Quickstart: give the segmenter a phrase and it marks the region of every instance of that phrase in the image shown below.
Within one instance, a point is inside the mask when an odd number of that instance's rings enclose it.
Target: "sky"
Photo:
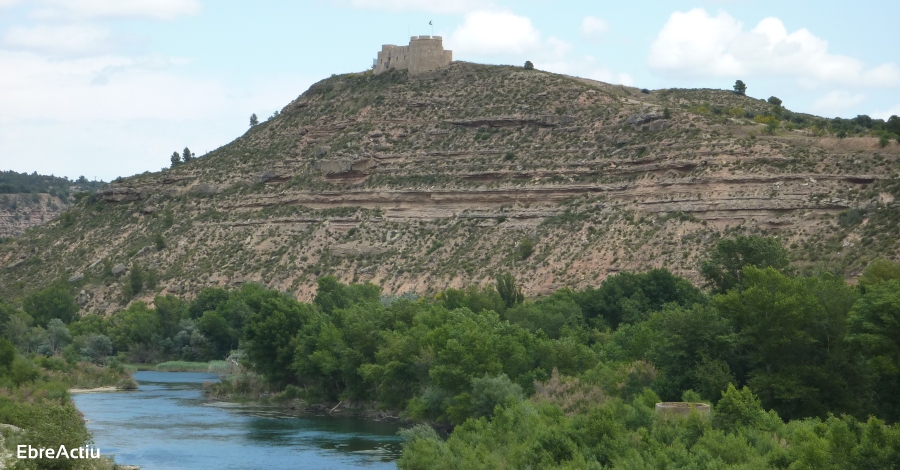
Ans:
[[[881,119],[900,112],[900,55],[896,35],[900,2],[880,0],[834,1],[636,0],[629,2],[549,0],[255,0],[0,0],[0,169],[107,180],[167,167],[171,153],[189,147],[198,157],[243,135],[254,112],[263,120],[304,92],[312,84],[331,75],[368,70],[382,44],[406,45],[410,35],[442,35],[455,60],[492,64],[521,64],[530,59],[538,69],[645,88],[731,88],[737,78],[748,84],[747,94],[757,98],[779,97],[790,110],[830,117],[853,117],[862,113]]]

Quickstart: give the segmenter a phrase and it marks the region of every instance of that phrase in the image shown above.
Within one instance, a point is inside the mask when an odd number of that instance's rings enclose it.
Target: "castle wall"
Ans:
[[[412,74],[425,72],[449,65],[452,61],[452,51],[443,50],[442,40],[441,36],[412,36],[409,46],[382,45],[382,50],[378,53],[374,68],[374,73],[379,74],[391,69],[408,70]]]

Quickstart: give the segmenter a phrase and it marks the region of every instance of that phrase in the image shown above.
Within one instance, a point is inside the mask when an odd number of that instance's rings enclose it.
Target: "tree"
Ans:
[[[534,66],[532,62],[530,61],[526,61],[524,65],[524,69],[527,70],[534,70]]]
[[[772,96],[768,99],[768,103],[769,103],[775,106],[781,106],[782,104],[782,100],[774,96]]]
[[[133,264],[123,290],[127,301],[130,300],[133,296],[138,294],[144,287],[146,278],[145,273],[136,262]]]
[[[182,162],[181,157],[181,155],[176,151],[177,152],[173,152],[172,156],[170,158],[171,163],[171,167],[173,168],[178,165]]]
[[[256,114],[255,113],[251,115],[250,120],[250,127],[254,127],[254,126],[258,125],[259,122]]]
[[[72,339],[71,333],[62,321],[58,319],[53,319],[48,323],[47,330],[47,344],[51,353],[54,354],[58,354]]]
[[[504,273],[496,277],[496,289],[508,309],[515,305],[522,303],[524,299],[524,295],[520,287],[516,285],[515,277],[509,273]]]
[[[70,323],[75,317],[75,313],[80,309],[66,286],[61,284],[55,284],[42,290],[25,297],[23,301],[23,306],[26,313],[32,317],[37,325],[44,326],[48,324],[52,319],[56,318],[61,320],[65,323]]]
[[[897,393],[900,387],[900,340],[900,280],[894,279],[866,286],[866,292],[853,307],[848,319],[848,329],[847,340],[854,350],[862,353],[876,377],[875,390],[878,415],[892,421],[900,420],[900,397]]]
[[[732,289],[727,294],[715,297],[713,303],[725,318],[731,321],[735,334],[734,338],[737,354],[734,370],[739,380],[746,377],[746,384],[760,396],[766,408],[775,408],[780,415],[790,419],[815,416],[824,417],[828,412],[847,413],[860,409],[859,390],[855,390],[863,381],[845,346],[847,318],[856,298],[856,290],[844,283],[843,279],[829,274],[808,278],[787,276],[771,267],[764,269],[748,266],[743,271],[744,278],[741,289]]]
[[[154,237],[154,242],[157,250],[160,251],[164,249],[165,249],[166,245],[165,240],[162,234],[160,233],[156,233]]]
[[[607,277],[597,289],[590,287],[575,294],[575,299],[584,313],[585,320],[597,327],[608,326],[615,329],[622,323],[635,323],[646,320],[652,312],[660,310],[664,304],[673,303],[684,306],[688,306],[705,301],[704,295],[686,279],[674,275],[666,269],[654,269],[644,273],[637,274],[625,272]]]
[[[900,136],[900,118],[896,115],[892,115],[886,122],[885,129],[894,134]]]
[[[733,88],[734,88],[734,92],[740,95],[745,95],[747,87],[743,81],[739,80],[737,80]]]
[[[249,320],[244,330],[248,358],[255,369],[276,385],[283,386],[294,381],[292,366],[294,359],[294,339],[298,332],[314,318],[316,313],[313,307],[308,304],[302,304],[284,295],[271,296],[267,295]]]
[[[895,263],[889,260],[882,258],[878,258],[870,263],[863,272],[858,281],[858,285],[864,288],[864,289],[879,283],[895,279],[900,279],[900,263]]]
[[[531,256],[534,250],[534,243],[530,238],[525,238],[519,242],[517,249],[518,255],[521,260],[524,260]]]
[[[723,293],[740,284],[744,266],[754,266],[761,268],[773,267],[781,271],[789,266],[789,262],[787,252],[778,240],[770,237],[750,236],[740,236],[736,238],[720,240],[710,257],[701,264],[701,273],[706,279],[714,293]]]
[[[195,154],[192,153],[188,147],[185,147],[183,151],[182,156],[184,162],[187,163],[193,159]]]
[[[153,301],[163,335],[170,337],[176,333],[179,327],[181,320],[188,317],[188,312],[187,305],[178,297],[170,295],[164,296],[156,296]]]

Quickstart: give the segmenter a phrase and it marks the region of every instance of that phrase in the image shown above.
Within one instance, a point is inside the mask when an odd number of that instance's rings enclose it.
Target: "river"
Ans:
[[[400,428],[396,423],[298,413],[291,414],[275,407],[224,403],[207,403],[200,394],[203,381],[217,381],[219,376],[202,373],[152,372],[142,371],[134,375],[140,386],[139,391],[74,394],[73,399],[85,418],[94,438],[94,446],[106,455],[113,455],[118,464],[139,465],[143,470],[310,469],[396,469],[400,440],[396,433]]]

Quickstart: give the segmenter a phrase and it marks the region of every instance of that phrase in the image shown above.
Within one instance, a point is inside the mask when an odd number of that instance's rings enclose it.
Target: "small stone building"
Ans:
[[[415,74],[429,71],[449,65],[452,60],[452,51],[444,50],[441,36],[429,36],[412,36],[408,46],[383,45],[374,63],[374,73],[379,74],[391,69],[408,70],[410,74]]]

